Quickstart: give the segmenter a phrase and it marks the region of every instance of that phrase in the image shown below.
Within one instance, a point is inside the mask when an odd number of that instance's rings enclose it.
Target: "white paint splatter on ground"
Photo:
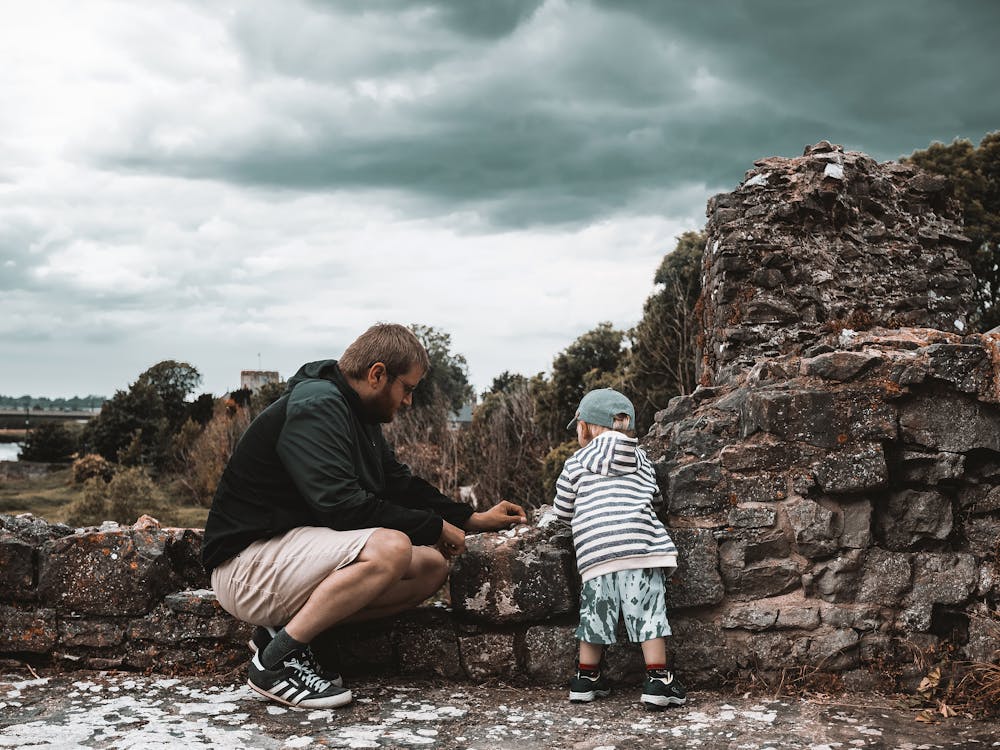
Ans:
[[[689,706],[660,713],[645,712],[627,691],[613,693],[611,698],[586,706],[567,704],[564,691],[540,688],[478,687],[460,691],[434,684],[402,686],[375,682],[352,686],[361,697],[352,707],[336,710],[293,710],[267,702],[242,684],[217,684],[210,678],[184,680],[89,672],[75,677],[60,675],[33,680],[0,676],[0,748],[22,747],[71,749],[108,748],[179,750],[265,748],[453,748],[561,748],[571,744],[596,750],[641,746],[650,750],[662,748],[737,748],[741,750],[843,750],[893,747],[902,750],[932,750],[910,712],[864,711],[832,705],[727,698],[694,692]],[[954,734],[933,748],[959,748],[996,745],[993,724],[976,736]]]

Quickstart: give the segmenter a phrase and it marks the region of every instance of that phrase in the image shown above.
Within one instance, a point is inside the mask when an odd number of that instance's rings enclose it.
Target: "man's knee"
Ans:
[[[426,582],[429,586],[432,592],[437,590],[446,580],[450,571],[449,563],[437,549],[423,546],[414,548],[413,561],[411,568],[413,577]]]
[[[366,544],[364,550],[364,556],[396,577],[402,577],[410,565],[413,552],[413,547],[407,535],[397,530],[380,528],[373,533]]]

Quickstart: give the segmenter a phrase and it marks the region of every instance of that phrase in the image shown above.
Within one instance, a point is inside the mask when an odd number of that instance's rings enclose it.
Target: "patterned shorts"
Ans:
[[[613,572],[584,581],[581,593],[580,622],[575,634],[578,639],[595,644],[610,644],[616,642],[616,630],[621,612],[630,638],[634,643],[671,635],[665,604],[665,586],[663,572],[661,568],[648,568]]]

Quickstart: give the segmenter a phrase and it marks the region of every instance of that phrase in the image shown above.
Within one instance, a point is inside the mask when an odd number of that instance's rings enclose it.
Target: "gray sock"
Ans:
[[[306,644],[293,639],[282,627],[260,655],[260,662],[266,669],[273,670],[290,655],[305,648]]]

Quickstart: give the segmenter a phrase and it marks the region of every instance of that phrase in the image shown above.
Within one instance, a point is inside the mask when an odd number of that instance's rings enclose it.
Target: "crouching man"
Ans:
[[[206,524],[202,559],[221,607],[237,618],[258,626],[251,644],[255,651],[249,666],[248,686],[270,699],[293,707],[328,708],[349,704],[353,697],[338,674],[319,664],[308,646],[313,639],[335,624],[384,617],[416,606],[440,588],[449,573],[449,559],[465,551],[465,532],[499,530],[526,520],[523,508],[505,500],[483,513],[451,500],[399,462],[382,434],[381,424],[391,422],[399,408],[411,404],[413,392],[429,368],[428,355],[415,335],[402,325],[381,324],[371,327],[349,346],[340,359],[307,363],[289,380],[286,392],[253,421],[240,440],[222,476]]]

